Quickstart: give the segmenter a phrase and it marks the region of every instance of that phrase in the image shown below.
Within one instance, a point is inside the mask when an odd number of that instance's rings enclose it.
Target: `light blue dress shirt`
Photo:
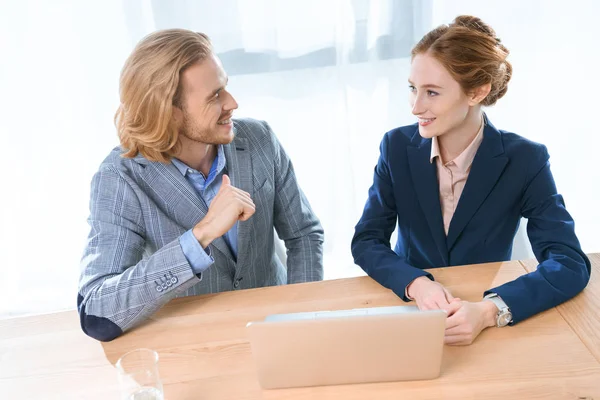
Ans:
[[[218,146],[217,154],[207,177],[200,172],[188,166],[174,157],[171,161],[193,187],[201,200],[209,207],[212,201],[216,196],[221,186],[223,174],[227,173],[223,145]],[[212,265],[214,261],[209,248],[203,249],[190,228],[179,239],[182,250],[196,275],[200,274]],[[237,221],[233,226],[223,237],[228,246],[233,256],[237,259]]]

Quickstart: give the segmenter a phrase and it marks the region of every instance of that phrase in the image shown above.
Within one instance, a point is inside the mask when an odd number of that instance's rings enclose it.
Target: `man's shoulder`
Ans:
[[[256,157],[267,158],[273,158],[279,145],[276,137],[268,123],[264,121],[249,118],[233,119],[235,134],[235,141],[239,144],[245,143],[249,145],[249,150],[252,155]]]
[[[118,146],[111,151],[101,163],[98,172],[112,172],[121,175],[126,175],[131,176],[142,170],[145,164],[152,163],[143,157],[144,156],[139,155],[133,158],[123,157],[124,151],[122,147]]]
[[[272,131],[270,127],[266,121],[259,120],[251,118],[237,118],[233,120],[235,132],[237,137],[252,139],[268,138],[272,135]]]

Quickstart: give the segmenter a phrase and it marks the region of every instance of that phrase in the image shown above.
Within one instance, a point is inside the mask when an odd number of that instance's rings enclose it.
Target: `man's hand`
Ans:
[[[490,301],[472,302],[463,301],[453,303],[449,310],[449,316],[446,320],[445,340],[445,344],[452,345],[470,345],[483,330],[487,328],[495,325],[495,317],[498,310],[495,304]]]
[[[407,292],[408,296],[416,301],[417,305],[420,310],[426,310],[441,309],[448,310],[452,302],[460,301],[460,299],[454,297],[444,286],[437,282],[432,281],[428,278],[423,276],[416,279],[408,286]]]
[[[248,193],[232,186],[228,175],[223,175],[222,184],[217,194],[211,203],[207,214],[193,229],[193,233],[204,249],[215,239],[223,235],[232,228],[237,221],[246,221],[255,213],[255,206]]]

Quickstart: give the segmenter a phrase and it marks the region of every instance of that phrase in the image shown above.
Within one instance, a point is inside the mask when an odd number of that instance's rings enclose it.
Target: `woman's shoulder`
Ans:
[[[529,139],[513,132],[502,130],[498,130],[501,135],[505,153],[509,156],[517,157],[538,158],[548,158],[548,154],[546,146],[543,144]]]
[[[395,146],[419,145],[424,139],[419,135],[418,127],[417,123],[409,125],[401,126],[393,129],[387,132],[384,136],[384,140]]]

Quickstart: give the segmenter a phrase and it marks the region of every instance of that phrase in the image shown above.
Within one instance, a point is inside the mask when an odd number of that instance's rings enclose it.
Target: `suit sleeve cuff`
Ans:
[[[493,293],[497,295],[511,312],[513,319],[509,322],[509,326],[511,326],[525,318],[520,317],[519,310],[517,310],[517,317],[515,317],[515,311],[509,304],[506,299],[513,304],[511,296],[509,291],[504,290],[503,284],[502,286],[486,290],[483,295],[484,298],[489,294]]]
[[[179,239],[182,250],[194,273],[199,276],[214,263],[214,259],[211,254],[209,246],[204,250],[193,234],[192,230],[187,230]]]
[[[434,280],[433,276],[429,273],[423,270],[414,267],[407,271],[403,271],[403,273],[397,274],[388,281],[388,286],[396,295],[402,299],[407,302],[412,301],[407,295],[407,289],[410,283],[412,283],[415,279],[420,277],[425,276],[431,280]]]

